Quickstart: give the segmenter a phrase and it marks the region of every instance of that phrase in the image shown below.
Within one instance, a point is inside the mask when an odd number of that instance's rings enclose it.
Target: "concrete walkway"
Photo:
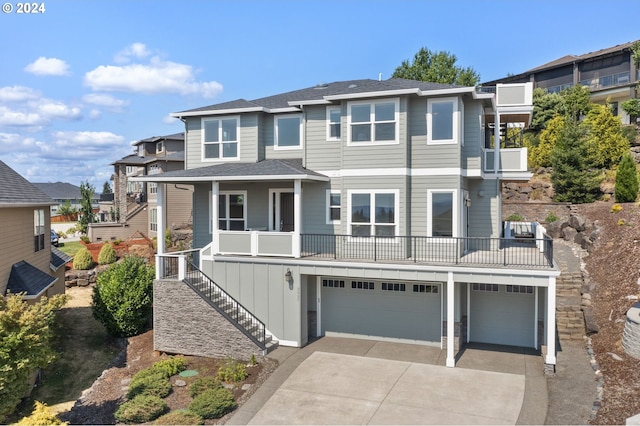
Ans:
[[[470,345],[459,355],[456,368],[445,368],[446,352],[434,347],[353,339],[324,337],[301,349],[281,347],[269,355],[281,363],[271,376],[226,424],[543,424],[545,419],[547,406],[547,390],[540,354],[532,350],[491,345]]]

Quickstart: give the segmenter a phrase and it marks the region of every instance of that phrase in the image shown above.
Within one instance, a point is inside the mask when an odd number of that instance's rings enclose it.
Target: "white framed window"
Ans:
[[[461,127],[460,122],[460,112],[458,106],[458,98],[452,97],[448,98],[442,98],[428,99],[427,108],[427,144],[456,144],[460,138]]]
[[[486,292],[499,292],[499,288],[498,284],[473,283],[472,285],[472,289],[473,291]]]
[[[338,191],[326,190],[326,203],[327,209],[326,224],[339,224],[341,217],[341,193]]]
[[[348,103],[348,114],[347,118],[348,126],[348,145],[377,144],[395,144],[399,143],[399,100],[395,98],[375,101],[360,101]]]
[[[157,213],[157,208],[151,208],[150,211],[149,215],[150,213],[149,221],[150,231],[152,231],[157,232],[158,228]]]
[[[139,157],[143,157],[145,153],[144,147],[144,143],[140,143],[142,144],[138,145],[138,155]]]
[[[239,158],[239,151],[240,135],[239,126],[240,118],[236,116],[232,117],[218,118],[213,119],[209,118],[202,118],[202,160],[233,160]]]
[[[284,115],[274,117],[274,149],[280,150],[299,149],[303,147],[303,137],[302,114],[296,114],[294,115]]]
[[[457,190],[428,190],[427,195],[427,215],[428,219],[427,226],[427,235],[433,237],[457,237],[458,211]]]
[[[164,145],[163,141],[161,141],[156,143],[156,153],[159,153],[164,152]]]
[[[349,201],[349,228],[352,236],[357,237],[368,237],[372,236],[383,237],[392,237],[397,236],[399,204],[399,192],[396,190],[380,190],[378,191],[349,191],[348,197]]]
[[[326,128],[327,141],[337,141],[341,140],[341,107],[326,107],[326,116],[327,130]]]
[[[246,213],[247,209],[246,202],[246,191],[237,192],[220,192],[218,196],[218,230],[236,230],[243,231],[247,229],[246,222]]]
[[[532,294],[534,293],[533,288],[533,286],[516,285],[507,285],[506,288],[506,293],[511,293],[528,294]]]
[[[44,250],[45,244],[45,222],[44,209],[34,209],[34,251],[36,252]]]
[[[161,171],[159,164],[153,164],[149,166],[149,169],[148,174],[150,175],[154,175],[160,173]]]
[[[149,193],[152,194],[157,194],[157,183],[152,182],[150,183],[149,184]]]

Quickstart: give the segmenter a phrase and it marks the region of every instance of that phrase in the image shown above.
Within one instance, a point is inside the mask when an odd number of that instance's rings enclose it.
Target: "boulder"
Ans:
[[[572,214],[569,219],[569,225],[575,229],[580,232],[585,230],[587,221],[585,217],[581,215],[577,214]]]
[[[572,227],[568,226],[562,230],[562,238],[567,241],[571,241],[578,242],[576,241],[575,241],[577,234],[578,236],[578,231]]]

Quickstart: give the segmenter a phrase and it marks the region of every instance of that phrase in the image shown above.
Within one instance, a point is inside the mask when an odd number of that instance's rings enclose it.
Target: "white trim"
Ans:
[[[400,105],[399,98],[386,98],[382,99],[361,101],[352,101],[347,103],[347,146],[360,147],[368,147],[382,145],[397,145],[400,143],[399,132],[400,124],[399,113]],[[385,104],[388,103],[394,103],[394,127],[395,131],[394,140],[389,140],[375,141],[375,127],[376,123],[375,118],[375,104]],[[363,125],[369,124],[371,129],[371,140],[367,141],[352,141],[352,134],[351,127],[353,123],[351,122],[352,112],[351,114],[352,107],[359,105],[370,105],[370,121],[360,123]],[[391,122],[387,120],[379,123],[381,124],[387,124]]]
[[[218,196],[218,203],[220,195],[224,195],[226,198],[225,204],[226,208],[225,215],[228,213],[230,205],[228,201],[229,201],[229,195],[243,195],[243,219],[244,225],[242,231],[244,231],[247,229],[247,225],[248,199],[246,190],[227,190],[225,191],[219,191]],[[220,211],[218,210],[217,218],[212,219],[218,221],[218,229],[219,227],[220,215]],[[228,223],[230,219],[229,217],[224,218]],[[238,221],[235,218],[234,221]]]
[[[326,215],[326,225],[338,225],[341,223],[342,211],[342,199],[340,190],[336,190],[326,189],[326,203],[325,207]],[[340,206],[332,206],[335,208],[339,208],[340,212],[340,219],[334,220],[331,219],[331,195],[338,194],[340,198]]]
[[[493,99],[493,94],[485,94],[476,92],[475,87],[468,86],[466,87],[462,87],[447,89],[425,90],[420,90],[418,94],[420,96],[430,96],[453,95],[471,93],[475,99]]]
[[[345,338],[375,341],[397,343],[416,345],[435,347],[440,347],[442,342],[434,342],[430,341],[388,337],[371,335],[365,335],[331,331],[328,331],[323,334],[327,337]]]
[[[326,141],[340,141],[342,136],[342,128],[341,124],[342,114],[342,110],[340,106],[326,106]],[[340,126],[340,137],[336,138],[331,136],[331,111],[338,111],[339,115],[340,115],[338,123]]]
[[[201,136],[200,138],[201,142],[201,162],[205,163],[210,162],[218,162],[235,161],[240,160],[241,118],[238,114],[237,116],[219,117],[212,118],[208,117],[201,117]],[[222,141],[222,120],[236,120],[236,139],[233,141]],[[205,142],[205,123],[216,121],[218,122],[218,141],[214,142]],[[236,156],[232,157],[224,157],[223,154],[224,150],[222,145],[225,144],[236,143]],[[205,149],[206,145],[213,145],[217,144],[219,148],[218,157],[212,158],[205,157]]]
[[[290,101],[287,103],[291,106],[296,106],[317,105],[329,105],[333,103],[328,100],[324,99],[318,99],[314,100],[308,100],[294,101]],[[320,90],[322,89],[317,89]]]
[[[454,349],[455,331],[455,316],[454,318],[455,308],[454,302],[455,290],[453,272],[449,271],[447,279],[447,346],[446,367],[452,368],[455,367],[455,353]]]
[[[268,227],[268,231],[283,232],[278,229],[274,229],[273,226],[274,222],[279,223],[280,222],[281,210],[280,199],[279,194],[284,193],[290,193],[295,195],[295,189],[290,187],[288,188],[269,188],[268,191],[269,195],[268,206],[268,221],[269,219]],[[296,229],[301,225],[294,222],[294,229]],[[274,199],[274,194],[276,194],[276,204],[275,207],[273,201]],[[276,216],[274,219],[274,207],[276,212]],[[295,210],[294,215],[295,217]]]
[[[394,236],[397,236],[400,225],[399,222],[401,216],[400,213],[400,205],[399,203],[400,193],[399,189],[357,189],[347,191],[347,232],[353,239],[362,238],[366,238],[366,236],[354,236],[351,230],[352,224],[352,196],[355,194],[366,194],[370,195],[370,212],[370,222],[367,223],[371,226],[370,238],[376,235],[374,229],[376,225],[387,226],[392,224],[377,224],[375,220],[375,195],[380,194],[394,194]],[[395,238],[389,238],[390,242],[395,242]]]
[[[274,150],[299,150],[304,148],[303,120],[303,114],[287,114],[285,115],[274,116],[274,123],[273,146]],[[299,144],[294,146],[278,146],[278,132],[279,126],[278,122],[282,119],[294,119],[297,118],[299,122]]]
[[[459,105],[460,103],[458,97],[447,97],[445,98],[429,98],[427,101],[427,145],[438,145],[457,144],[461,139],[461,113]],[[436,140],[432,139],[433,135],[433,117],[432,110],[433,104],[444,104],[442,103],[452,104],[452,139],[440,139]]]
[[[389,176],[452,176],[475,177],[482,177],[483,175],[480,169],[444,168],[374,168],[370,169],[353,169],[327,170],[317,171],[321,174],[331,178],[350,177]]]
[[[297,179],[304,180],[322,181],[325,182],[330,180],[330,178],[326,176],[311,175],[305,174],[297,174],[295,175],[253,175],[231,176],[204,176],[182,177],[145,176],[139,176],[135,178],[129,178],[128,181],[139,182],[166,182],[171,183],[204,182],[219,181],[217,182],[230,181],[262,181],[285,180],[293,180]]]
[[[200,117],[216,115],[222,115],[243,113],[252,112],[267,112],[267,109],[263,107],[257,106],[258,107],[236,108],[225,109],[215,110],[210,110],[188,111],[182,112],[170,113],[170,117],[171,116],[175,118],[188,117]]]
[[[427,189],[427,236],[432,237],[433,228],[432,219],[433,221],[432,212],[432,197],[434,193],[448,193],[452,194],[452,237],[437,237],[443,239],[444,242],[449,238],[454,238],[459,237],[459,222],[460,200],[458,195],[459,189]]]
[[[356,93],[343,94],[324,96],[324,99],[329,101],[338,100],[369,98],[384,97],[415,94],[418,95],[422,92],[417,88],[413,88],[409,89],[402,89],[383,91],[366,92]]]

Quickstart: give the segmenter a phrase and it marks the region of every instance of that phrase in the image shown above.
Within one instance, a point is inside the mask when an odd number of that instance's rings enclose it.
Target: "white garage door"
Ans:
[[[385,339],[398,339],[427,342],[440,345],[441,321],[441,284],[434,283],[387,282],[338,278],[322,278],[321,313],[322,332],[327,333],[336,333]]]
[[[470,303],[469,334],[469,341],[477,342],[527,347],[534,347],[535,318],[534,314],[535,306],[534,287],[514,285],[509,286],[492,284],[472,284]]]

